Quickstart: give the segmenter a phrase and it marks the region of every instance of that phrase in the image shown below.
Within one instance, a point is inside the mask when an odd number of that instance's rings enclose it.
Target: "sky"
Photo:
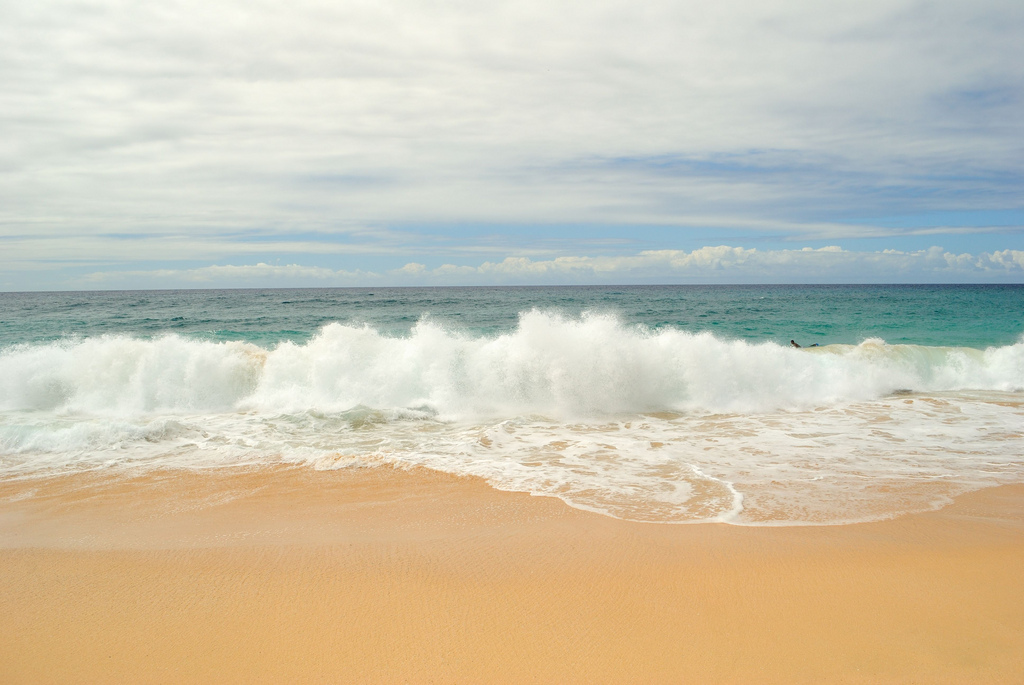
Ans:
[[[890,0],[542,1],[342,0],[242,1],[0,0],[0,290],[602,283],[1024,283],[1024,3],[1019,0]]]

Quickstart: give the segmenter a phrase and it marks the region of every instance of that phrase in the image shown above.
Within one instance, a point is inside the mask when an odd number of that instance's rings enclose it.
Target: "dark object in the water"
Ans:
[[[791,339],[791,346],[795,348],[801,348],[801,345],[800,345],[795,342],[796,341]]]

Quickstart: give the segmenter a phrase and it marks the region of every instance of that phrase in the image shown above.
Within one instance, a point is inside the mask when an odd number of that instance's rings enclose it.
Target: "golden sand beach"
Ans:
[[[0,482],[0,675],[2,683],[523,683],[1022,683],[1024,674],[1024,486],[1006,486],[965,495],[945,509],[875,523],[813,527],[753,527],[630,523],[569,508],[557,499],[496,491],[483,482],[424,470],[352,469],[326,472],[284,467],[101,477],[85,474],[52,479]]]

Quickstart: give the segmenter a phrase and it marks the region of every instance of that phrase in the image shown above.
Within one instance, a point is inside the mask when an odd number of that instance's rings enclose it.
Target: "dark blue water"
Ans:
[[[724,339],[785,342],[796,338],[802,345],[842,343],[855,344],[872,337],[894,343],[985,348],[1016,343],[1024,332],[1024,285],[897,285],[817,286],[787,285],[783,286],[655,286],[379,288],[147,291],[0,294],[0,346],[114,334],[149,337],[172,333],[203,340],[244,340],[266,346],[285,341],[306,342],[326,323],[366,324],[388,335],[403,336],[423,317],[472,335],[490,335],[515,329],[520,313],[536,309],[577,316],[584,312],[614,313],[626,324],[658,329],[670,327],[692,332],[710,331]]]

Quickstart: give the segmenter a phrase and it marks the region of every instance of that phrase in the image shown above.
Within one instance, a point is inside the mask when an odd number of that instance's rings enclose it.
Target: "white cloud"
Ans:
[[[916,251],[889,250],[873,252],[846,251],[833,246],[818,249],[764,250],[725,246],[708,246],[694,251],[660,250],[615,257],[564,256],[544,261],[512,256],[498,262],[484,262],[475,266],[446,264],[431,269],[416,261],[385,273],[337,270],[293,264],[216,265],[192,269],[112,272],[95,272],[78,284],[87,287],[243,287],[527,284],[590,283],[845,283],[896,282],[1020,282],[1024,275],[1024,251],[1008,250],[976,254],[954,254],[937,247]]]
[[[1024,6],[1017,0],[864,0],[823,3],[797,0],[658,1],[638,5],[619,0],[494,3],[380,1],[262,3],[237,0],[169,0],[155,4],[116,0],[38,0],[0,5],[0,198],[0,235],[172,231],[199,241],[213,228],[334,231],[340,222],[382,225],[401,221],[679,223],[759,229],[771,225],[810,226],[827,218],[908,209],[963,208],[1019,207],[1019,182],[1023,176]]]
[[[1024,275],[1024,251],[1007,250],[976,255],[948,253],[937,247],[919,251],[856,252],[843,250],[835,246],[786,250],[763,250],[715,245],[688,252],[675,250],[645,251],[635,255],[612,257],[560,257],[548,261],[510,257],[500,262],[486,262],[476,267],[445,265],[432,270],[416,270],[425,282],[441,282],[455,278],[477,282],[605,282],[811,282],[819,283],[854,282],[922,282],[1001,279],[1019,282]]]
[[[316,285],[320,284],[341,285],[355,285],[364,281],[372,281],[380,277],[373,272],[336,270],[292,264],[286,265],[272,265],[261,262],[253,265],[213,265],[190,269],[158,269],[146,271],[128,271],[96,272],[89,274],[82,279],[82,283],[92,287],[117,286],[127,283],[145,283],[152,287],[194,287],[201,288],[221,286],[232,287],[275,287],[293,284]]]

